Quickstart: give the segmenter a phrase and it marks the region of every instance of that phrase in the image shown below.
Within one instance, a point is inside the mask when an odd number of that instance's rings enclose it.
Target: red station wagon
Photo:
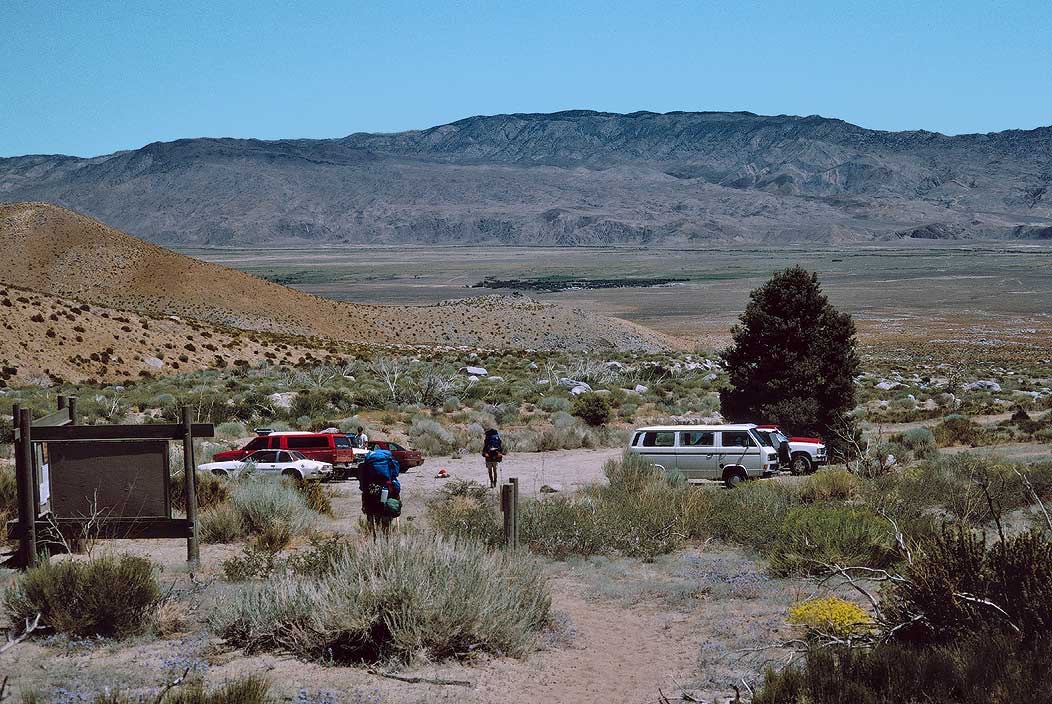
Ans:
[[[260,449],[293,450],[302,453],[306,458],[332,464],[336,476],[348,474],[364,453],[360,450],[355,451],[346,435],[335,433],[275,432],[255,437],[241,449],[216,453],[213,458],[214,462],[238,460]]]
[[[388,450],[392,453],[393,458],[398,462],[402,471],[421,466],[424,462],[424,457],[420,451],[405,448],[398,443],[387,441],[369,441],[367,444],[369,450],[373,450],[378,448]]]

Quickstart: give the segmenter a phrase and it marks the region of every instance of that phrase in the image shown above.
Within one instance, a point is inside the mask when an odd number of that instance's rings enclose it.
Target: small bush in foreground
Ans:
[[[316,513],[333,517],[333,510],[330,494],[326,487],[319,482],[290,479],[285,479],[284,481],[299,493],[304,499],[308,508]]]
[[[93,700],[95,704],[268,704],[272,699],[268,697],[269,683],[264,677],[256,675],[250,675],[242,679],[229,682],[215,689],[207,690],[201,681],[196,680],[171,689],[159,699],[155,696],[143,697],[116,692],[99,695]]]
[[[41,613],[41,621],[57,632],[80,637],[100,636],[121,638],[142,633],[150,623],[161,598],[161,591],[154,573],[154,564],[146,558],[128,555],[102,556],[89,561],[65,560],[45,563],[27,571],[8,589],[4,597],[5,607],[12,621],[17,625]]]
[[[197,504],[199,510],[206,509],[226,502],[229,498],[231,490],[231,484],[230,480],[205,472],[197,472],[195,476],[196,482]],[[170,494],[172,498],[173,507],[179,510],[185,510],[185,476],[182,471],[172,477],[170,485]]]
[[[275,524],[281,524],[287,527],[290,535],[302,535],[317,523],[318,514],[308,508],[307,501],[296,489],[267,477],[249,477],[239,482],[231,496],[231,504],[238,513],[247,533],[258,535],[274,530]]]
[[[1052,701],[1052,692],[1047,685],[1047,674],[1052,668],[1052,649],[1047,642],[1039,647],[1028,647],[1002,635],[983,634],[934,648],[920,648],[897,644],[882,644],[871,650],[858,649],[814,650],[808,655],[805,665],[786,668],[780,672],[768,671],[753,700],[754,704],[900,704],[914,702],[930,704],[1047,704]]]
[[[217,543],[222,544],[235,542],[244,537],[246,531],[239,512],[235,507],[229,504],[222,504],[206,509],[199,514],[200,534],[201,540],[206,543]]]
[[[550,599],[545,580],[528,554],[490,551],[475,541],[450,541],[418,534],[403,534],[355,545],[345,543],[336,555],[320,563],[322,570],[316,574],[284,574],[260,583],[248,583],[219,601],[211,617],[212,625],[227,641],[252,651],[290,651],[303,657],[346,662],[408,661],[419,654],[436,659],[464,657],[477,651],[519,657],[531,647],[534,637],[549,621]]]
[[[931,429],[937,447],[950,447],[956,445],[962,445],[974,447],[985,444],[988,433],[985,428],[969,418],[965,416],[955,414],[946,417],[943,421]]]
[[[470,538],[489,545],[498,545],[503,539],[503,528],[495,493],[478,483],[453,480],[443,488],[440,496],[428,503],[428,518],[431,525],[442,535],[448,538]]]

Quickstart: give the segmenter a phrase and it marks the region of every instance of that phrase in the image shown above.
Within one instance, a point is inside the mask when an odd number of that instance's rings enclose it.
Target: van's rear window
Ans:
[[[334,437],[335,447],[343,449],[351,448],[351,443],[348,437],[340,435]]]

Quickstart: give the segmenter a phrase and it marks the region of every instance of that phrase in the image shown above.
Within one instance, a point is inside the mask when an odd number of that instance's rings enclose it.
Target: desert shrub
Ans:
[[[830,596],[810,599],[795,604],[790,607],[787,621],[791,624],[803,626],[811,632],[842,638],[861,635],[871,630],[874,624],[869,614],[858,605],[837,597]]]
[[[826,503],[818,503],[790,509],[774,541],[763,550],[772,572],[781,575],[822,573],[827,569],[824,565],[838,564],[880,568],[888,566],[896,559],[892,535],[888,523],[865,508]]]
[[[702,520],[703,530],[711,536],[727,542],[740,544],[758,551],[773,542],[782,532],[782,526],[789,511],[800,502],[798,494],[786,485],[770,482],[748,482],[731,491],[713,492]]]
[[[27,570],[4,594],[4,604],[12,622],[19,624],[40,614],[42,621],[57,632],[78,637],[110,637],[121,638],[142,633],[149,625],[163,596],[155,575],[155,565],[146,558],[129,555],[101,556],[88,561],[70,560],[52,561]]]
[[[124,693],[119,690],[108,691],[95,697],[92,704],[146,704],[150,701],[154,704],[267,704],[273,700],[268,696],[269,682],[260,675],[250,675],[240,679],[231,681],[211,690],[206,689],[202,680],[195,679],[168,690],[159,697],[146,698]]]
[[[205,472],[197,472],[195,476],[196,482],[197,504],[199,510],[210,508],[226,502],[229,498],[232,484],[231,480]],[[179,472],[171,477],[170,484],[170,494],[174,509],[185,510],[185,472]]]
[[[590,426],[597,427],[606,424],[611,418],[612,413],[609,401],[605,396],[590,392],[581,394],[574,399],[572,414],[580,418]]]
[[[246,532],[253,535],[277,535],[281,525],[287,527],[289,536],[304,534],[318,523],[318,514],[308,508],[306,500],[298,491],[285,483],[264,477],[257,478],[249,477],[239,482],[231,496],[231,504],[238,514]]]
[[[407,661],[420,655],[435,659],[462,657],[471,653],[486,652],[504,656],[520,656],[528,650],[535,635],[549,620],[550,598],[543,576],[531,558],[522,552],[491,551],[472,541],[452,541],[420,534],[403,534],[358,544],[345,543],[320,574],[281,574],[261,583],[248,583],[218,602],[210,620],[215,630],[231,643],[253,651],[271,650],[290,651],[304,657],[329,659],[339,662]]]
[[[948,447],[956,445],[964,445],[973,447],[986,444],[987,432],[982,426],[965,416],[955,414],[946,417],[931,430],[937,447]]]
[[[282,481],[292,488],[303,497],[306,504],[309,509],[321,515],[333,516],[332,494],[321,482],[287,478]]]
[[[569,412],[571,408],[571,403],[567,398],[556,396],[545,396],[540,401],[538,405],[542,410],[551,413],[559,411],[565,412]]]
[[[914,457],[918,459],[925,459],[931,457],[936,451],[936,444],[935,437],[930,429],[921,427],[908,430],[894,436],[894,440],[911,452]]]
[[[944,646],[922,648],[899,644],[882,644],[871,650],[858,649],[812,650],[803,666],[791,666],[779,672],[769,669],[753,700],[754,704],[893,704],[922,701],[929,704],[1007,704],[1018,702],[1045,704],[1052,701],[1047,685],[1047,674],[1052,666],[1052,647],[1026,647],[1005,635],[972,636]]]
[[[458,480],[452,480],[443,487],[438,497],[427,503],[429,524],[442,535],[448,538],[470,538],[489,545],[498,545],[503,539],[503,527],[495,492],[477,483]]]
[[[223,544],[236,542],[245,536],[246,530],[238,510],[230,504],[220,504],[204,510],[199,514],[198,518],[200,525],[200,537],[203,542]]]
[[[1010,536],[988,548],[982,538],[964,530],[945,530],[926,546],[904,570],[905,580],[893,584],[886,598],[884,610],[890,622],[909,624],[894,633],[898,640],[919,644],[946,643],[971,634],[1002,632],[1027,641],[1052,633],[1052,543],[1036,534],[1027,533]],[[981,600],[992,602],[1000,608],[996,610]]]
[[[419,417],[413,419],[407,433],[413,446],[428,455],[437,456],[444,456],[452,454],[457,446],[456,438],[451,432],[437,421],[427,418]]]
[[[837,467],[829,467],[820,470],[806,479],[801,489],[801,499],[807,502],[842,500],[852,499],[859,493],[861,482],[857,476],[846,469]]]
[[[535,552],[563,559],[569,555],[620,554],[648,559],[675,550],[692,531],[693,519],[701,514],[706,500],[704,492],[689,486],[680,476],[669,476],[637,455],[627,453],[622,459],[608,462],[604,469],[609,481],[605,484],[595,484],[572,496],[557,495],[544,499],[523,501],[520,510],[520,536]]]
[[[237,439],[246,436],[246,428],[244,424],[239,422],[226,422],[220,424],[215,427],[215,433],[216,437],[232,439]]]

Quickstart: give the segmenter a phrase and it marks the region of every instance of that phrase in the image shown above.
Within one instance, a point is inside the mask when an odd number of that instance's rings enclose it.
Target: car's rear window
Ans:
[[[352,447],[349,438],[341,435],[334,436],[335,448],[347,449]]]

